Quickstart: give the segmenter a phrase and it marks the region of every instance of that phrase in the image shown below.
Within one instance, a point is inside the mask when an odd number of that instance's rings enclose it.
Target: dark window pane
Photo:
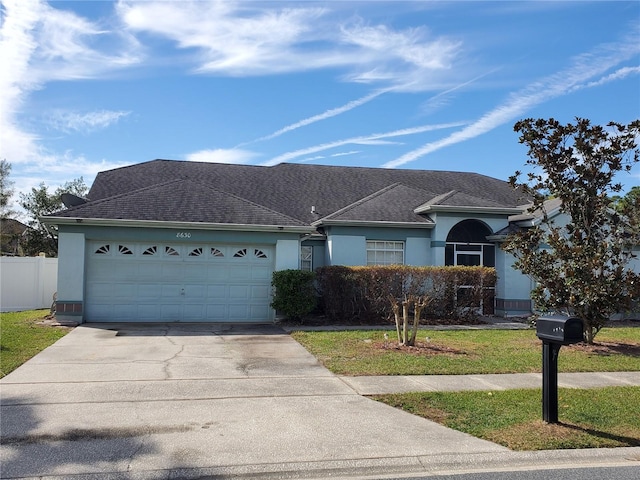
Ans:
[[[454,261],[454,245],[449,244],[445,246],[445,266],[451,266],[455,264]]]
[[[495,246],[493,245],[486,245],[484,246],[483,247],[483,265],[489,267],[495,267]]]
[[[462,254],[458,254],[456,258],[457,258],[457,265],[468,266],[480,266],[480,255]]]
[[[455,225],[450,231],[446,240],[448,242],[471,243],[487,243],[486,236],[491,235],[492,232],[482,223],[476,220],[464,220]]]

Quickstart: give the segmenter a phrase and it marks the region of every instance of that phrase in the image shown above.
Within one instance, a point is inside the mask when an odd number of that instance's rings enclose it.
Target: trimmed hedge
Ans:
[[[299,319],[313,310],[316,306],[317,300],[314,286],[315,272],[288,269],[273,272],[271,284],[274,292],[271,307],[285,315],[290,319]]]
[[[481,305],[485,305],[485,313],[492,313],[494,290],[496,279],[495,269],[487,267],[465,267],[459,266],[437,267],[393,266],[354,267],[336,266],[321,267],[316,270],[316,283],[320,299],[320,305],[326,316],[333,321],[357,321],[361,323],[368,323],[393,319],[393,314],[389,296],[401,300],[411,295],[418,296],[430,296],[432,300],[424,311],[424,315],[428,318],[467,320],[476,318]]]

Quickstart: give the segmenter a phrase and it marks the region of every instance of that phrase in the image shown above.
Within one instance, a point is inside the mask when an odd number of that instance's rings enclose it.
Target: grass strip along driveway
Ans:
[[[44,349],[63,337],[71,329],[63,327],[54,327],[38,324],[50,312],[47,310],[33,310],[17,312],[4,312],[0,314],[0,378],[5,376]]]
[[[503,391],[456,392],[424,392],[373,396],[374,399],[453,428],[516,450],[530,450],[640,446],[640,415],[636,412],[640,401],[640,387],[609,387],[592,389],[559,389],[559,424],[549,425],[541,420],[541,389],[523,389]],[[387,331],[292,332],[293,336],[334,373],[342,375],[404,375],[526,373],[541,371],[541,344],[533,331],[481,330],[444,331],[421,330],[416,347],[399,347],[393,337],[395,332]],[[599,333],[593,346],[580,344],[562,347],[559,358],[559,372],[595,372],[640,371],[640,328],[606,328]]]

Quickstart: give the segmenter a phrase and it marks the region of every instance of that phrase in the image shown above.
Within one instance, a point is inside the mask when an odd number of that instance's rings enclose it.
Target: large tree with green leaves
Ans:
[[[20,204],[30,217],[27,223],[31,228],[24,238],[22,246],[26,255],[37,255],[42,252],[51,257],[57,257],[58,249],[58,231],[56,226],[45,224],[40,217],[65,209],[60,196],[64,193],[70,193],[80,197],[84,196],[88,192],[88,188],[81,177],[64,184],[51,193],[43,181],[38,188],[32,188],[29,194],[20,193]]]
[[[14,182],[9,177],[11,172],[12,166],[5,158],[0,161],[0,218],[8,218],[13,216],[17,213],[12,208],[12,204],[11,200],[14,193]]]
[[[612,208],[611,197],[623,189],[616,179],[639,162],[639,155],[636,140],[640,134],[640,119],[625,125],[612,122],[606,126],[592,125],[589,120],[577,118],[575,122],[564,125],[553,119],[525,119],[515,124],[514,130],[520,133],[519,141],[528,147],[528,171],[524,180],[520,171],[510,178],[511,184],[532,198],[531,210],[541,212],[541,221],[533,226],[509,235],[502,248],[516,256],[515,267],[537,281],[531,297],[540,312],[563,311],[584,319],[584,340],[592,344],[597,333],[614,313],[628,309],[633,302],[640,300],[640,276],[629,267],[633,246],[640,245],[640,232],[636,202],[618,202],[617,208]],[[550,195],[561,200],[560,215],[551,218],[545,208],[545,201]]]

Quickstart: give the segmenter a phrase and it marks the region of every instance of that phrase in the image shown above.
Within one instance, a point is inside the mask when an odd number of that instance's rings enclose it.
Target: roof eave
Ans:
[[[435,223],[405,222],[381,221],[368,221],[348,220],[322,219],[310,224],[314,227],[327,226],[355,226],[362,227],[409,228],[416,228],[418,229],[423,228],[430,229],[435,227]]]
[[[146,220],[111,219],[68,217],[52,217],[46,216],[39,219],[45,223],[56,225],[81,225],[96,226],[160,228],[169,229],[189,229],[212,230],[243,231],[279,232],[302,233],[312,233],[316,231],[314,226],[276,225],[240,224],[222,223],[186,222]]]
[[[522,209],[515,207],[485,207],[463,206],[439,205],[424,205],[414,209],[414,213],[419,214],[431,212],[441,212],[464,213],[484,213],[506,215],[513,215],[522,213]]]
[[[485,238],[490,242],[503,242],[507,239],[507,235],[490,235]]]

